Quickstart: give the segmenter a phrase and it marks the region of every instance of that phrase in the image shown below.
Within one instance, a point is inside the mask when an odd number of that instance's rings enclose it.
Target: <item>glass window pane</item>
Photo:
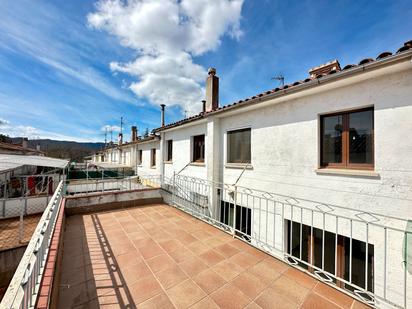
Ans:
[[[342,142],[343,120],[343,115],[336,115],[334,116],[327,116],[322,118],[323,123],[322,142],[322,164],[326,165],[330,163],[342,163]]]
[[[230,131],[227,136],[228,138],[227,144],[228,146],[227,151],[228,149],[228,160],[227,158],[228,163],[251,163],[251,129],[241,129],[243,130]]]
[[[372,164],[373,162],[373,110],[364,111],[352,113],[349,114],[349,163]]]

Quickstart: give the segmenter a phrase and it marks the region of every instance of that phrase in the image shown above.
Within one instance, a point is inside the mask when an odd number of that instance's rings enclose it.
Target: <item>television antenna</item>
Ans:
[[[281,86],[284,86],[284,79],[285,79],[283,75],[284,74],[278,74],[280,75],[271,78],[271,80],[278,80]]]

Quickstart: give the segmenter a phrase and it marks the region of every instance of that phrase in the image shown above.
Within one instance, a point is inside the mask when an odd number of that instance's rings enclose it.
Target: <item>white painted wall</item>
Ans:
[[[173,140],[173,158],[172,163],[165,163],[164,168],[165,177],[169,178],[173,177],[173,172],[177,173],[181,170],[180,174],[205,179],[207,178],[206,164],[209,155],[208,151],[207,134],[207,123],[202,123],[185,127],[185,128],[165,132],[164,139],[165,141],[169,140]],[[205,164],[189,164],[192,159],[192,136],[205,134]],[[164,152],[168,151],[166,146]],[[164,157],[166,157],[166,153],[164,153]],[[183,168],[188,164],[187,168]]]
[[[155,141],[145,142],[137,144],[137,150],[143,150],[142,151],[142,164],[138,165],[137,168],[137,175],[143,175],[141,176],[150,175],[160,175],[160,144],[159,140],[153,140]],[[151,166],[151,151],[152,149],[156,149],[156,166],[154,167]],[[136,151],[136,156],[138,155],[138,151]]]

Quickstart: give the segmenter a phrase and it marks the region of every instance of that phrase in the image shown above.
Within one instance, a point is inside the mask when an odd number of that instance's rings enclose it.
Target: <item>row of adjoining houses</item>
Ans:
[[[162,106],[162,125],[148,137],[141,139],[137,138],[136,128],[132,128],[132,141],[109,148],[93,156],[93,162],[111,162],[131,167],[142,177],[160,175],[163,182],[175,189],[174,193],[203,211],[206,205],[208,216],[228,226],[234,226],[238,234],[253,244],[311,273],[320,279],[352,293],[370,304],[378,306],[412,307],[412,234],[412,138],[412,40],[405,43],[396,53],[384,52],[375,59],[364,59],[357,65],[348,65],[342,68],[336,60],[312,69],[307,79],[265,92],[226,106],[219,106],[219,80],[214,69],[210,69],[206,82],[206,99],[199,114],[171,124],[164,125],[164,106]]]

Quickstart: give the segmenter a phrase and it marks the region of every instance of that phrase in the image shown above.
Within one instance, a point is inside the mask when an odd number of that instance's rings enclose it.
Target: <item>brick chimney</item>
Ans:
[[[219,105],[219,79],[216,75],[216,69],[214,68],[209,68],[208,72],[208,76],[206,82],[206,111],[212,111],[217,109]]]
[[[309,74],[311,78],[315,78],[319,75],[327,74],[331,72],[332,71],[340,71],[341,69],[339,62],[335,58],[335,60],[328,62],[319,66],[313,68],[309,70]]]
[[[137,126],[132,126],[131,129],[131,142],[133,142],[137,141]]]
[[[165,123],[165,104],[161,104],[160,107],[161,105],[161,127],[164,127]]]
[[[123,134],[121,133],[119,133],[118,138],[118,145],[122,145],[123,141]]]
[[[28,148],[28,138],[24,137],[23,139],[22,137],[22,147],[24,148]]]

